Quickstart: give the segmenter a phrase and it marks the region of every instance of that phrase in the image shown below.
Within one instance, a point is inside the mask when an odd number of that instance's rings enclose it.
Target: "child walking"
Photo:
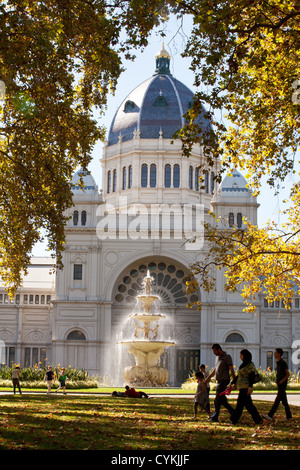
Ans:
[[[57,387],[56,392],[61,388],[63,389],[63,393],[66,394],[65,388],[66,386],[66,379],[65,368],[63,367],[60,372],[59,378],[59,382],[60,384],[58,388]]]
[[[204,381],[209,375],[209,373],[206,369],[206,368],[205,364],[201,364],[199,368],[200,372],[202,372],[204,377]],[[210,382],[206,382],[207,389],[208,393],[208,397],[209,397],[210,389]]]
[[[197,380],[197,388],[196,393],[194,397],[194,418],[198,418],[197,417],[198,406],[200,406],[201,410],[206,411],[209,417],[210,415],[210,407],[208,391],[206,384],[204,381],[204,376],[202,372],[198,371],[194,374]]]

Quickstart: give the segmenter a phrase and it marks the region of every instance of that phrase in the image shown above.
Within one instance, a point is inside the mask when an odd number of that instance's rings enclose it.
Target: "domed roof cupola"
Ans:
[[[94,177],[88,172],[80,167],[73,176],[71,181],[73,194],[75,195],[86,196],[90,196],[93,194],[98,194],[98,187],[96,184]]]
[[[232,175],[227,175],[224,179],[221,184],[221,191],[223,192],[230,193],[234,193],[235,197],[238,193],[251,193],[251,189],[248,188],[248,184],[246,179],[244,178],[240,172],[235,169],[234,169],[232,173]]]
[[[164,74],[171,75],[170,70],[170,57],[169,53],[165,50],[164,46],[164,42],[162,45],[162,49],[157,53],[156,58],[156,67],[155,74]]]
[[[200,181],[200,165],[207,167],[206,159],[200,144],[195,144],[192,149],[189,158],[182,158],[182,143],[179,138],[175,138],[176,132],[183,128],[186,123],[186,114],[193,104],[194,93],[183,83],[175,78],[170,72],[170,56],[163,45],[161,49],[156,55],[156,69],[154,74],[134,88],[120,104],[112,120],[101,158],[103,201],[115,207],[119,207],[121,202],[120,214],[124,212],[124,207],[137,207],[136,204],[142,204],[149,208],[156,204],[167,204],[173,205],[175,200],[180,204],[203,204],[208,211],[214,188],[214,175],[217,170],[218,162],[213,171],[205,170],[205,192]],[[212,126],[203,107],[197,121],[198,125],[202,127],[203,132],[210,131]]]
[[[138,136],[141,139],[157,139],[161,137],[164,139],[172,140],[175,133],[183,127],[185,123],[184,115],[192,105],[194,95],[192,91],[181,82],[172,76],[169,69],[170,63],[170,56],[167,51],[163,47],[156,57],[156,70],[153,76],[136,87],[125,99],[119,107],[112,121],[107,140],[107,147],[120,143],[128,142]],[[205,108],[199,119],[202,127],[206,130],[212,125],[205,117]]]

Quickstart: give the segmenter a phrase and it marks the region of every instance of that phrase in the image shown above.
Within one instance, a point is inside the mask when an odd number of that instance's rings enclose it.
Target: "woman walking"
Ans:
[[[252,417],[255,424],[262,424],[263,420],[261,416],[253,403],[251,396],[252,391],[256,373],[257,372],[254,364],[252,361],[252,356],[251,352],[244,348],[240,353],[240,357],[242,361],[242,363],[239,368],[237,376],[232,380],[231,385],[235,385],[239,391],[236,407],[230,418],[232,424],[237,424],[242,414],[244,407],[245,407]]]

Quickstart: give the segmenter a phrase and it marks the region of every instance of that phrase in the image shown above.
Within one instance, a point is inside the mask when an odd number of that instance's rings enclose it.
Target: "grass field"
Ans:
[[[149,399],[115,398],[103,395],[63,395],[54,393],[50,395],[44,394],[0,395],[0,450],[16,449],[49,450],[163,450],[167,451],[222,450],[299,450],[300,407],[291,406],[294,420],[286,422],[283,407],[279,407],[275,422],[270,425],[255,426],[247,412],[244,413],[239,424],[235,426],[231,425],[228,414],[225,410],[221,412],[219,424],[208,423],[206,414],[200,414],[197,420],[193,419],[193,400],[179,395],[169,398],[153,396]],[[260,412],[267,412],[270,407],[270,402],[259,401],[255,403]],[[235,404],[235,396],[230,399]]]

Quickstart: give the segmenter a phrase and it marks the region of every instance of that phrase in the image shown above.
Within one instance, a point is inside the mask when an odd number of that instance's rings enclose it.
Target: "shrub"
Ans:
[[[44,367],[38,367],[37,365],[33,367],[20,368],[20,381],[23,388],[39,388],[43,389],[48,386],[44,380],[45,374],[48,368]],[[74,369],[69,366],[65,371],[67,378],[67,388],[97,388],[98,384],[96,379],[89,376],[85,370],[79,369]],[[11,386],[11,378],[14,367],[2,366],[0,369],[0,386],[4,387]],[[51,366],[54,373],[55,380],[52,387],[59,386],[58,378],[60,373],[60,365],[56,366],[57,367]]]

